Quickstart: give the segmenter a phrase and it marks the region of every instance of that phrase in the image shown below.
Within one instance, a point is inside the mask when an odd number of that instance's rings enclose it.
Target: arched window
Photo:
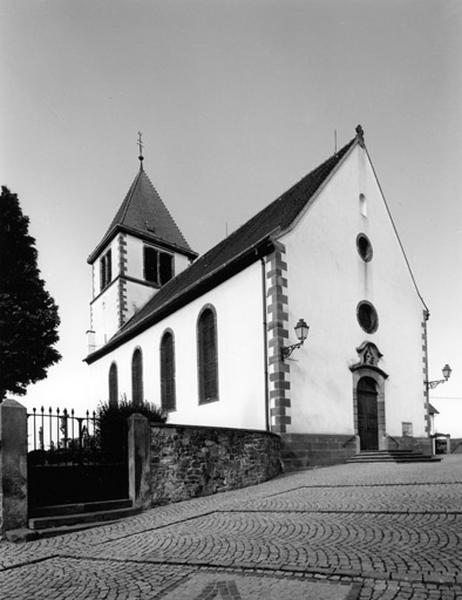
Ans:
[[[115,362],[113,362],[110,367],[109,374],[109,404],[117,407],[118,401],[118,379],[117,366]]]
[[[218,400],[218,365],[217,346],[216,315],[215,310],[211,307],[207,306],[201,313],[198,319],[197,328],[198,364],[199,394],[199,403],[201,404]]]
[[[142,353],[138,347],[133,353],[132,364],[132,400],[135,405],[139,405],[143,404],[143,376]]]
[[[161,390],[161,405],[164,410],[171,411],[176,409],[175,380],[175,367],[174,344],[174,339],[173,335],[170,331],[166,331],[162,337],[160,347],[160,368]]]

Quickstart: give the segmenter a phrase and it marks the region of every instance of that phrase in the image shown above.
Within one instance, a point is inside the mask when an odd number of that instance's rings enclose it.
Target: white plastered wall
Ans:
[[[119,330],[119,282],[115,280],[120,273],[119,260],[119,236],[115,236],[108,246],[100,253],[92,265],[93,273],[93,298],[97,298],[91,304],[91,328],[95,333],[95,340],[96,348],[100,348]],[[128,280],[125,285],[127,302],[127,312],[125,316],[126,321],[150,299],[156,293],[157,288]],[[130,235],[125,235],[127,254],[126,275],[144,281],[143,256],[143,247],[145,243],[141,240]],[[100,261],[102,257],[111,248],[112,276],[112,282],[101,294],[100,269]],[[174,257],[174,275],[178,274],[190,265],[190,261],[186,256],[171,252]],[[158,249],[164,252],[168,252],[160,247]]]
[[[98,256],[92,265],[94,286],[93,287],[94,300],[91,304],[91,327],[95,334],[95,341],[96,347],[100,347],[106,343],[119,328],[118,307],[119,300],[118,281],[114,281],[117,277],[119,273],[119,254],[118,239],[117,235],[104,250]],[[111,265],[112,281],[101,294],[100,261],[102,257],[110,249],[111,251]]]
[[[94,284],[93,291],[93,298],[97,297],[101,292],[101,278],[100,261],[103,256],[107,253],[110,248],[111,252],[111,267],[112,279],[116,278],[119,272],[119,256],[118,239],[116,235],[108,245],[104,247],[92,264],[93,271],[93,280]]]
[[[126,274],[141,281],[144,281],[144,253],[143,248],[147,245],[172,255],[174,259],[174,275],[178,274],[189,266],[190,262],[186,256],[176,253],[168,251],[156,245],[146,243],[142,240],[128,235],[125,237],[127,244],[127,255]],[[138,282],[127,280],[126,287],[127,310],[126,317],[126,322],[157,292],[158,288]]]
[[[265,429],[265,395],[263,337],[262,282],[261,265],[257,262],[147,330],[89,366],[95,390],[95,401],[106,401],[108,397],[108,374],[111,363],[115,361],[118,367],[119,395],[125,394],[131,399],[131,362],[134,349],[139,346],[143,352],[144,398],[160,406],[160,367],[159,347],[163,332],[168,328],[173,331],[175,341],[176,397],[177,410],[170,413],[169,422],[173,423]],[[196,324],[199,313],[206,304],[213,304],[217,315],[218,373],[219,401],[201,405],[198,402],[197,354]]]
[[[126,315],[126,323],[159,289],[151,286],[144,285],[128,280],[126,284],[127,310]]]
[[[402,435],[402,421],[412,422],[414,436],[425,436],[425,416],[423,390],[421,325],[423,308],[413,284],[365,151],[357,145],[293,229],[280,240],[286,245],[288,269],[289,325],[291,338],[298,318],[303,317],[311,327],[308,339],[303,347],[294,353],[291,364],[291,400],[289,432],[354,434],[352,375],[349,367],[360,360],[355,350],[365,339],[374,342],[384,356],[379,365],[389,376],[385,383],[385,407],[386,433],[393,436]],[[377,332],[369,335],[358,325],[355,308],[360,300],[369,300],[378,311],[379,325]],[[362,232],[368,236],[373,246],[373,259],[367,264],[360,258],[356,246],[356,236]],[[360,213],[359,193],[365,194],[367,201],[367,218]]]

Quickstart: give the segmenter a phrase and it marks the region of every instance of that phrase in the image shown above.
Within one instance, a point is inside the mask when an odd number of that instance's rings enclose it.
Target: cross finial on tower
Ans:
[[[364,131],[361,125],[359,123],[355,129],[357,136],[356,136],[360,145],[360,146],[364,147]]]
[[[140,168],[142,171],[143,167],[143,159],[144,161],[143,152],[142,134],[139,130],[138,133],[138,144],[139,154]]]

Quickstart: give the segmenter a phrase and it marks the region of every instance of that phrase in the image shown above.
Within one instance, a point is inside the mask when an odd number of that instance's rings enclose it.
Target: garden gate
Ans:
[[[92,502],[128,498],[127,432],[125,427],[111,431],[111,440],[105,440],[99,429],[96,415],[87,411],[85,417],[77,417],[73,409],[53,412],[50,407],[47,412],[42,405],[40,411],[34,408],[32,413],[28,414],[28,490],[29,516],[34,516],[34,511],[44,506]]]

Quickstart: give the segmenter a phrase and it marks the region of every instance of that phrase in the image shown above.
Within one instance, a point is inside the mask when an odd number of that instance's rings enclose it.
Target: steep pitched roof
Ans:
[[[363,142],[357,135],[335,154],[326,160],[273,202],[263,209],[229,236],[195,261],[191,266],[164,285],[111,339],[107,344],[87,357],[86,361],[90,363],[102,356],[185,304],[193,298],[198,296],[269,252],[272,248],[272,237],[284,231],[291,225],[320,187],[356,142]]]
[[[141,167],[107,231],[98,245],[88,259],[89,263],[93,262],[104,246],[117,230],[124,230],[156,243],[162,243],[192,257],[198,256],[191,249],[159,195],[146,173]]]

